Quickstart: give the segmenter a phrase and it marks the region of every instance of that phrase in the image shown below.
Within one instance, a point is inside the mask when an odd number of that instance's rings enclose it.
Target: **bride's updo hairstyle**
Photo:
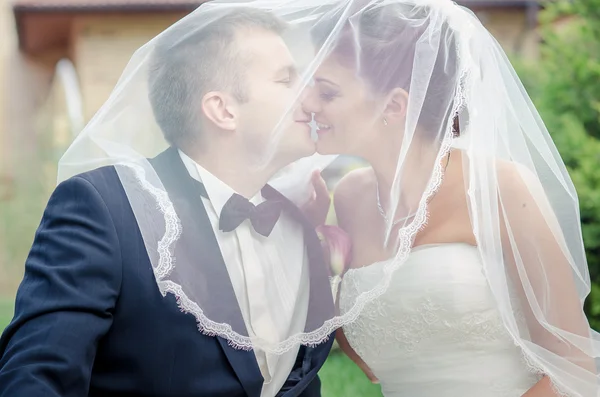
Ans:
[[[366,83],[374,95],[385,95],[395,88],[402,88],[410,94],[415,56],[424,45],[429,47],[432,37],[423,38],[424,33],[429,35],[428,26],[431,18],[435,18],[436,14],[431,12],[428,6],[400,4],[396,3],[388,4],[377,3],[366,6],[369,2],[356,1],[355,12],[350,12],[347,18],[340,18],[340,12],[336,10],[331,17],[324,16],[321,21],[312,31],[313,44],[319,49],[324,49],[328,56],[333,56],[344,66],[355,70],[358,77]],[[460,76],[456,36],[447,23],[443,23],[440,31],[436,33],[439,40],[445,40],[445,43],[439,43],[437,55],[422,106],[421,116],[418,122],[421,128],[434,139],[441,140],[446,131],[439,131],[440,126],[448,126],[443,120],[450,119],[453,103],[445,100],[449,95],[439,93],[455,92],[460,82]],[[459,118],[456,114],[453,119],[453,131],[455,136],[460,135]],[[336,37],[335,42],[327,42],[327,37]],[[339,34],[331,35],[332,31],[341,29]]]

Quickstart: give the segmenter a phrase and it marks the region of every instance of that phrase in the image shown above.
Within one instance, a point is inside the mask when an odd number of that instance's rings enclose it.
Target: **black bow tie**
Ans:
[[[244,220],[249,219],[256,232],[268,238],[280,216],[282,209],[282,202],[275,200],[268,200],[256,206],[247,199],[238,194],[233,194],[229,200],[225,204],[220,214],[219,227],[222,232],[230,232],[236,229]]]

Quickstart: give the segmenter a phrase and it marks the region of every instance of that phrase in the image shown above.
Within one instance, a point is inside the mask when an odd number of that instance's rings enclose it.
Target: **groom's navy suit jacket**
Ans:
[[[24,279],[18,291],[14,318],[0,339],[0,397],[7,397],[117,397],[144,397],[259,396],[263,380],[253,352],[232,349],[223,338],[207,336],[199,332],[194,315],[181,313],[172,294],[162,296],[158,289],[139,228],[115,167],[105,167],[71,178],[58,186],[49,201],[26,263]],[[222,256],[197,190],[197,183],[189,176],[176,150],[171,148],[153,159],[152,163],[174,203],[187,202],[183,207],[174,206],[184,227],[199,227],[207,232],[198,244],[199,259],[213,262],[216,270],[225,269]],[[331,338],[317,347],[301,347],[295,366],[279,396],[292,397],[320,397],[320,382],[316,374],[324,362],[333,342]],[[317,236],[293,204],[286,202],[304,225],[311,277],[318,285],[311,283],[311,288],[327,288],[327,279],[323,256]],[[310,299],[309,307],[324,304],[316,295]]]

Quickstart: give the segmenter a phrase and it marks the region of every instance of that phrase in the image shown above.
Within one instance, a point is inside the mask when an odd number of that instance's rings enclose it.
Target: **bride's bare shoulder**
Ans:
[[[339,225],[344,228],[344,226],[349,226],[349,220],[353,219],[357,220],[358,216],[362,213],[361,208],[374,190],[375,182],[374,173],[370,167],[366,167],[353,170],[344,176],[338,183],[335,188],[333,198],[335,210]]]

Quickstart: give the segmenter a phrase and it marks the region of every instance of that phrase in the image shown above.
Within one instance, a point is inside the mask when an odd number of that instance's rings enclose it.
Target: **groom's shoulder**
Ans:
[[[114,166],[105,166],[93,170],[78,174],[64,181],[63,183],[76,183],[76,181],[85,181],[99,191],[110,190],[114,190],[116,187],[121,185],[117,172]]]
[[[99,195],[103,201],[108,202],[117,200],[123,195],[119,194],[124,191],[117,172],[114,166],[106,166],[75,175],[65,180],[58,185],[55,191],[55,195],[63,191],[70,192],[70,195],[76,195],[80,192],[82,193],[86,191]]]
[[[123,183],[127,185],[133,181],[139,181],[139,173],[135,171],[138,167],[120,164],[122,165],[109,165],[101,167],[74,176],[70,179],[82,179],[88,182],[100,192],[106,191],[110,194],[114,194],[118,192],[124,192]],[[178,152],[176,148],[171,147],[152,158],[147,159],[149,166],[155,170],[158,175],[167,174],[173,167],[172,163],[179,158]],[[147,168],[143,166],[140,168]]]

